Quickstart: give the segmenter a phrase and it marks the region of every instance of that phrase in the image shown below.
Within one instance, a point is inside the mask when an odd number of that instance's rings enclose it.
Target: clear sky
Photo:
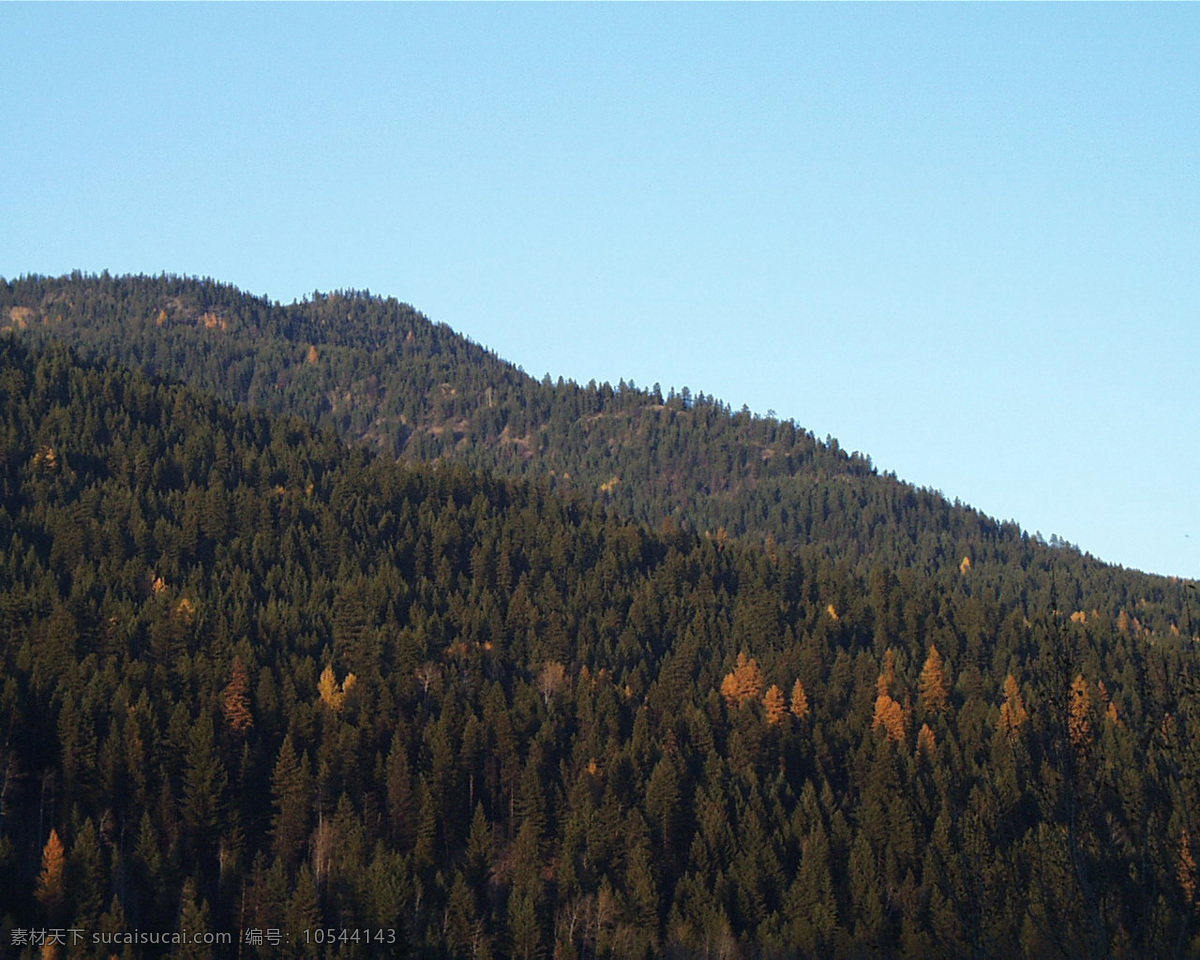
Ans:
[[[1200,577],[1200,9],[1197,5],[549,4],[56,5],[0,3],[0,276],[109,271],[208,275],[286,303],[316,289],[357,288],[400,298],[535,374],[684,387],[789,419],[871,456],[877,466],[1049,537],[1054,532],[1103,559],[1155,572]]]

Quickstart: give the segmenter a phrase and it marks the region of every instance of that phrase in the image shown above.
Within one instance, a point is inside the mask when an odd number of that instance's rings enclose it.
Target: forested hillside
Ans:
[[[914,528],[889,542],[951,544],[954,555],[901,566],[891,552],[763,545],[665,523],[645,527],[543,481],[504,479],[447,462],[398,464],[292,419],[227,406],[192,389],[3,336],[0,350],[0,896],[6,950],[17,956],[824,957],[1194,956],[1198,952],[1196,656],[1183,585],[1115,570],[976,521],[980,534]],[[125,930],[247,932],[240,945],[36,944],[37,931],[56,928],[119,936]],[[786,427],[698,404],[663,408],[683,424],[724,419],[778,435]],[[794,432],[817,472],[869,478],[871,471]],[[191,355],[169,317],[142,349]],[[216,335],[234,318],[216,301],[199,327]],[[263,326],[305,314],[263,304]],[[42,322],[9,306],[14,322]]]
[[[546,478],[558,492],[575,492],[654,526],[668,519],[682,528],[773,543],[865,569],[864,559],[952,580],[965,556],[974,563],[1027,564],[1043,552],[1013,523],[1003,523],[877,472],[865,456],[845,454],[834,440],[820,441],[792,422],[733,411],[712,396],[606,384],[540,381],[395,300],[357,292],[317,295],[286,307],[211,281],[164,277],[76,276],[55,279],[35,277],[0,283],[0,326],[37,340],[60,339],[92,357],[118,360],[153,375],[181,379],[221,398],[271,412],[295,414],[390,456],[422,461],[443,459],[512,476]],[[1064,546],[1054,563],[1069,571],[1072,609],[1097,607],[1113,618],[1123,609],[1148,627],[1168,629],[1157,613],[1157,589],[1147,578],[1122,575]],[[1144,599],[1151,609],[1133,609]]]

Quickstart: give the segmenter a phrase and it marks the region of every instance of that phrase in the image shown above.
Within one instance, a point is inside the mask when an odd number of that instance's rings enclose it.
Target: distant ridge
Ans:
[[[392,457],[421,461],[448,460],[512,476],[543,477],[555,489],[593,499],[629,518],[765,543],[865,569],[877,565],[951,579],[969,557],[977,584],[1003,589],[989,567],[1054,565],[1080,584],[1091,607],[1150,593],[1157,579],[1107,566],[1055,540],[1053,552],[1017,527],[876,470],[867,456],[846,453],[832,437],[822,441],[794,423],[735,410],[711,396],[618,384],[537,380],[489,350],[396,300],[358,291],[319,292],[286,306],[206,278],[75,274],[58,278],[34,276],[0,282],[0,326],[34,340],[61,339],[89,356],[110,358],[158,376],[180,379],[221,398],[262,410],[295,414]]]

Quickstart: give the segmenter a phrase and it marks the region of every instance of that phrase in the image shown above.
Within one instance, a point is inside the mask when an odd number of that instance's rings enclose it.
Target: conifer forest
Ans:
[[[1116,567],[898,479],[793,422],[735,409],[704,393],[536,378],[406,305],[362,291],[329,292],[286,306],[204,278],[77,275],[0,279],[0,955],[13,957],[544,958],[1131,958],[1200,956],[1200,600],[1192,583]]]

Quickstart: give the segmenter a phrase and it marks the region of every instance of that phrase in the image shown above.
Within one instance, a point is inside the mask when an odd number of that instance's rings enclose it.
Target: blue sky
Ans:
[[[0,276],[92,271],[204,274],[286,302],[317,289],[364,288],[403,299],[535,374],[691,388],[788,419],[871,455],[878,467],[1129,567],[1200,577],[1200,70],[1200,9],[1193,5],[550,4],[54,5],[1,3]]]

